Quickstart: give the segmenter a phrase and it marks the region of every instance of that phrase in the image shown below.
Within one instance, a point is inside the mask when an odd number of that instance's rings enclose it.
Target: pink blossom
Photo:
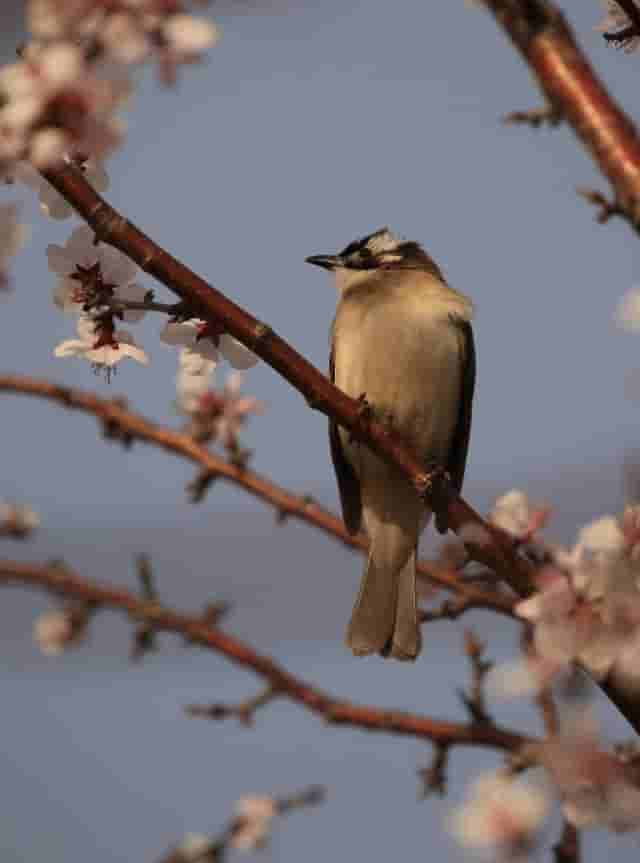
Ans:
[[[277,803],[273,798],[264,796],[247,796],[240,799],[236,807],[236,827],[231,836],[230,843],[232,847],[247,851],[257,850],[265,847],[269,838],[272,820],[278,812]]]
[[[601,748],[597,739],[595,724],[589,714],[582,714],[571,721],[560,736],[548,740],[540,747],[540,760],[554,782],[561,799],[564,813],[568,821],[577,827],[602,826],[618,832],[640,829],[640,788],[636,785],[629,767],[622,758]]]

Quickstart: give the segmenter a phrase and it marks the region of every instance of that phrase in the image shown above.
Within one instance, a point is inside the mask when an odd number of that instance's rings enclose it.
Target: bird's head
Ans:
[[[315,255],[305,258],[307,262],[334,272],[339,287],[344,288],[372,275],[376,271],[403,269],[422,270],[442,279],[442,275],[436,264],[417,242],[407,241],[398,237],[385,227],[350,243],[341,252],[331,255]]]

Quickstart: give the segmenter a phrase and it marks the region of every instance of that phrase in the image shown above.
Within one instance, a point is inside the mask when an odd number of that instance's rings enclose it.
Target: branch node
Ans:
[[[630,217],[620,202],[614,198],[610,200],[602,193],[595,189],[587,187],[578,187],[576,190],[577,194],[596,208],[596,221],[600,224],[606,224],[613,216],[618,216],[622,218],[629,219]]]
[[[187,705],[184,710],[187,715],[196,718],[206,718],[216,720],[224,720],[230,718],[237,718],[241,725],[248,728],[253,726],[256,712],[282,694],[276,687],[270,684],[261,692],[257,696],[235,705],[227,705],[220,703],[208,705]]]
[[[484,683],[486,676],[493,666],[493,662],[484,659],[485,644],[478,640],[471,629],[465,631],[464,637],[465,647],[465,653],[471,665],[472,679],[469,691],[459,690],[458,695],[474,722],[484,725],[492,724],[492,720],[487,710],[484,694]]]
[[[527,125],[533,128],[539,128],[543,126],[556,127],[562,122],[563,118],[562,110],[555,106],[548,105],[539,108],[522,111],[514,111],[507,114],[502,118],[503,123],[507,125]]]
[[[417,771],[422,784],[419,794],[419,799],[425,799],[433,794],[443,797],[446,792],[449,749],[449,744],[434,744],[434,748],[432,760],[428,767],[422,768]]]
[[[254,344],[259,344],[265,341],[273,332],[271,327],[263,322],[258,322],[254,325],[252,333]]]
[[[140,662],[146,654],[157,650],[156,637],[156,632],[153,624],[148,621],[144,621],[134,630],[130,656],[131,661]],[[146,554],[139,554],[136,559],[136,573],[140,583],[140,594],[146,605],[150,604],[158,606],[158,597],[155,585],[150,559]]]
[[[199,472],[193,481],[187,484],[186,491],[189,502],[194,504],[201,503],[205,498],[207,493],[217,478],[216,472],[206,469]]]

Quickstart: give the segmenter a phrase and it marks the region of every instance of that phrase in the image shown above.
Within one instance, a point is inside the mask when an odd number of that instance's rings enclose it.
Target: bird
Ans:
[[[309,256],[306,261],[333,273],[339,299],[331,331],[330,381],[397,432],[428,467],[444,468],[458,494],[462,487],[468,451],[476,373],[476,359],[472,327],[473,303],[468,297],[449,286],[440,268],[419,243],[402,239],[386,226],[350,243],[338,254]],[[329,424],[330,449],[345,525],[353,536],[363,528],[369,539],[368,558],[346,634],[346,644],[355,655],[377,654],[405,661],[415,660],[421,649],[421,634],[418,620],[416,562],[418,541],[432,515],[409,480],[394,466],[386,462],[331,418]],[[436,517],[436,527],[441,534],[447,531],[446,517]]]

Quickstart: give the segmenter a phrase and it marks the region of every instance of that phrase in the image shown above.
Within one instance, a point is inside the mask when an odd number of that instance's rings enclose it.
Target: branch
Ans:
[[[376,420],[374,412],[362,410],[362,402],[350,398],[337,388],[299,353],[265,324],[234,303],[179,261],[162,249],[98,195],[75,166],[63,164],[42,173],[45,178],[95,231],[96,239],[118,249],[181,298],[193,314],[228,332],[256,353],[305,397],[310,407],[331,417],[351,432],[354,439],[364,442],[383,458],[392,463],[408,478],[422,497],[431,501],[433,508],[446,514],[447,525],[458,532],[467,524],[478,525],[490,539],[487,543],[467,542],[468,550],[473,557],[493,569],[520,594],[525,595],[532,590],[533,569],[517,552],[510,537],[487,523],[446,484],[435,481],[435,472],[427,472],[423,463],[385,423]]]
[[[599,218],[623,214],[636,231],[640,231],[640,138],[632,121],[611,97],[579,46],[564,16],[550,0],[483,0],[531,69],[551,106],[562,113],[613,188],[615,200],[602,209],[604,199],[591,199],[601,207]],[[640,733],[640,704],[637,695],[624,682],[611,677],[599,685],[634,728]]]
[[[548,0],[483,0],[510,38],[534,74],[551,107],[565,118],[614,190],[615,211],[621,210],[634,229],[640,231],[640,138],[633,122],[609,94],[578,44],[566,20],[557,7]],[[627,3],[620,4],[627,12]],[[632,19],[639,17],[636,9]]]
[[[437,743],[489,747],[512,752],[534,741],[527,737],[491,724],[468,724],[438,720],[415,714],[356,704],[337,698],[291,674],[271,659],[255,651],[252,646],[220,630],[201,617],[179,613],[154,601],[150,602],[120,588],[104,585],[82,578],[59,565],[42,565],[0,560],[0,584],[20,583],[89,605],[94,613],[103,607],[121,611],[137,624],[146,624],[156,631],[172,632],[182,636],[188,644],[201,646],[224,656],[233,663],[256,673],[275,691],[323,718],[329,723],[430,740]]]
[[[563,832],[557,844],[553,847],[554,863],[580,863],[580,835],[577,829],[571,824],[565,821],[563,827]]]
[[[268,816],[260,813],[254,816],[238,814],[229,820],[226,826],[217,837],[211,838],[196,836],[197,848],[186,846],[184,842],[172,849],[159,863],[222,863],[226,851],[231,847],[241,847],[245,850],[258,850],[267,841],[271,817],[275,815],[282,816],[298,810],[323,803],[326,795],[324,787],[318,786],[311,786],[287,797],[275,798],[266,797],[258,798],[261,803],[267,804],[266,811],[272,810]]]
[[[77,410],[94,415],[101,421],[109,437],[130,444],[135,440],[149,443],[187,459],[201,468],[200,478],[205,477],[209,482],[216,478],[221,478],[241,488],[276,509],[280,523],[289,517],[316,527],[351,549],[366,551],[368,547],[367,539],[361,534],[354,536],[348,532],[342,520],[306,496],[295,495],[261,475],[220,458],[187,434],[164,427],[130,411],[120,399],[104,399],[92,393],[56,384],[46,380],[16,375],[0,375],[0,392],[29,395],[50,400],[72,410]],[[420,574],[431,582],[459,595],[463,605],[457,613],[473,608],[483,608],[508,616],[513,616],[513,600],[495,590],[489,590],[467,584],[453,571],[420,561],[417,568]]]

